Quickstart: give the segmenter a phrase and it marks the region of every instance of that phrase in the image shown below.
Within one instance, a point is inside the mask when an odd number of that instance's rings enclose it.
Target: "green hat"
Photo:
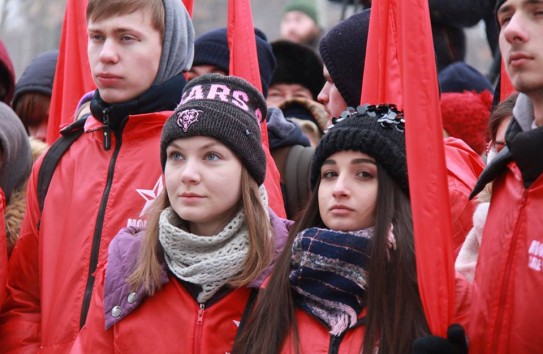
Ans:
[[[307,15],[318,25],[319,21],[316,0],[292,0],[288,3],[287,3],[284,9],[284,13],[295,11],[299,11]]]

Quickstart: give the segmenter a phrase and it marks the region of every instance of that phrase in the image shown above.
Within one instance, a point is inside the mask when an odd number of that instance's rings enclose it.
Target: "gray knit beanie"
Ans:
[[[173,140],[197,136],[207,136],[219,140],[234,152],[240,159],[258,185],[263,183],[266,171],[266,159],[261,140],[260,123],[267,113],[265,100],[261,93],[247,81],[241,78],[216,74],[206,74],[193,79],[185,86],[181,100],[173,115],[167,120],[163,128],[161,139],[161,163],[164,171],[166,160],[166,149]]]
[[[0,163],[0,185],[8,201],[13,191],[23,186],[30,174],[32,162],[32,158],[29,138],[21,121],[12,109],[4,103],[0,101],[0,147],[3,157]]]
[[[377,164],[384,168],[404,191],[409,195],[404,128],[404,117],[402,112],[397,110],[394,105],[360,105],[356,110],[352,108],[342,113],[340,119],[334,119],[334,124],[322,138],[314,153],[311,169],[311,185],[313,189],[317,183],[322,165],[327,158],[337,152],[348,150],[357,151],[368,154],[375,159]]]
[[[182,1],[178,0],[163,0],[165,11],[165,23],[161,57],[157,75],[152,85],[159,85],[185,70],[189,70],[192,64],[194,53],[194,39],[195,35],[192,21]]]

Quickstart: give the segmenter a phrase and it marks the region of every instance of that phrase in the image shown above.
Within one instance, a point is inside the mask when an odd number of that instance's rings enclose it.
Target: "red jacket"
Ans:
[[[296,310],[296,318],[300,342],[300,353],[323,354],[333,353],[338,354],[360,354],[363,344],[363,340],[365,333],[365,326],[361,324],[349,330],[341,337],[333,337],[328,331],[324,324],[303,310],[298,308]],[[452,323],[458,323],[466,327],[468,318],[468,311],[470,307],[471,295],[471,285],[457,272],[455,284],[455,309]],[[293,342],[293,336],[288,336],[281,352],[283,354],[295,354],[296,352]],[[362,318],[366,315],[364,309],[359,317]]]
[[[445,148],[445,154],[451,212],[452,233],[453,241],[453,250],[456,256],[460,250],[466,236],[473,226],[473,214],[477,205],[475,200],[469,200],[469,196],[475,185],[479,176],[484,168],[484,164],[481,159],[464,141],[454,138],[444,138]]]
[[[470,353],[482,353],[503,354],[507,353],[522,354],[542,353],[543,349],[542,321],[543,315],[542,295],[543,291],[543,181],[542,174],[527,190],[524,186],[521,173],[515,162],[510,162],[507,167],[507,171],[494,181],[492,198],[485,226],[475,275],[469,332]]]
[[[112,149],[104,151],[102,123],[92,117],[87,120],[84,133],[68,150],[61,160],[55,171],[47,194],[41,219],[37,199],[37,173],[41,165],[41,159],[34,166],[28,188],[27,212],[23,221],[20,237],[10,260],[7,288],[8,296],[0,318],[0,352],[28,352],[61,353],[70,349],[80,327],[84,302],[90,301],[94,277],[90,275],[91,263],[98,264],[105,259],[109,242],[123,226],[142,224],[142,211],[158,194],[162,188],[161,178],[162,172],[159,156],[159,140],[163,124],[172,112],[164,112],[138,115],[129,117],[119,142],[112,133]]]

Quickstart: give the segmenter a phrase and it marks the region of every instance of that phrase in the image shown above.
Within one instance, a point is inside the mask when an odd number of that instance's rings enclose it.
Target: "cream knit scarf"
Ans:
[[[241,209],[235,216],[218,234],[210,236],[201,236],[185,231],[185,222],[176,214],[172,208],[168,207],[161,213],[159,221],[159,240],[164,250],[166,263],[174,275],[184,281],[201,286],[202,290],[197,297],[198,303],[205,303],[223,286],[234,276],[239,273],[247,255],[249,246],[247,226],[245,220],[245,212]],[[265,189],[260,187],[260,199],[267,211],[267,197]]]

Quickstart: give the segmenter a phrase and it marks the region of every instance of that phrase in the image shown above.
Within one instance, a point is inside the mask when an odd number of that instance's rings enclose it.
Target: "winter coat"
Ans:
[[[42,160],[36,161],[29,183],[27,198],[27,209],[19,239],[10,260],[10,268],[18,271],[8,274],[8,298],[2,310],[0,321],[0,352],[15,350],[48,353],[61,353],[69,350],[84,321],[94,282],[93,274],[97,264],[104,261],[110,241],[121,227],[144,224],[142,214],[162,189],[162,171],[159,158],[159,140],[164,122],[171,115],[171,111],[127,116],[117,132],[111,134],[111,150],[104,149],[104,124],[92,116],[85,122],[84,134],[73,143],[62,158],[54,172],[41,215],[37,197],[37,179]],[[179,89],[179,95],[183,85],[173,82]]]
[[[517,135],[528,132],[537,133],[531,126],[533,119],[532,108],[525,95],[520,94],[513,111],[514,118],[506,134],[507,147],[499,152],[480,179],[491,175],[486,172],[498,171],[492,185],[492,197],[483,234],[475,276],[469,329],[470,353],[516,354],[541,353],[543,346],[543,338],[541,334],[543,311],[541,304],[541,295],[543,291],[543,218],[541,214],[543,207],[543,176],[540,157],[542,143],[539,137],[530,141],[525,133],[519,140],[527,146],[532,154],[532,163],[522,168],[517,157],[501,165],[500,161],[514,150],[511,144],[518,142]],[[535,172],[537,176],[532,183],[526,185],[526,176]],[[534,155],[538,160],[534,161]]]
[[[249,286],[232,289],[224,287],[205,304],[199,304],[196,300],[197,295],[196,286],[179,280],[167,269],[166,263],[162,259],[161,289],[151,296],[142,295],[141,291],[132,292],[125,280],[130,274],[140,248],[143,232],[132,228],[122,230],[113,240],[110,246],[107,265],[99,269],[88,320],[75,343],[72,353],[152,353],[228,353],[231,349],[243,314],[249,302],[254,303],[258,289],[271,270],[271,266]],[[279,218],[270,209],[270,220],[274,229],[275,247],[275,256],[279,255],[286,242],[290,222]]]
[[[449,137],[444,139],[445,145],[445,155],[451,211],[453,246],[453,250],[458,254],[466,236],[473,226],[472,217],[478,202],[473,200],[469,201],[469,196],[480,174],[484,168],[484,164],[478,155],[463,141],[459,139]]]
[[[0,305],[3,303],[6,295],[6,291],[5,286],[7,275],[8,258],[7,247],[7,241],[4,222],[5,199],[4,194],[2,189],[0,187]]]
[[[342,336],[332,336],[326,326],[319,320],[300,308],[296,308],[295,314],[297,323],[300,342],[300,353],[323,354],[331,353],[340,354],[360,354],[362,349],[365,332],[364,318],[366,314],[366,310],[362,311],[359,317],[359,321],[356,326],[348,330]],[[456,273],[455,288],[455,307],[453,317],[453,323],[458,323],[464,326],[467,325],[468,316],[471,300],[471,285],[458,273]],[[286,340],[281,353],[284,354],[296,354],[292,333]]]

